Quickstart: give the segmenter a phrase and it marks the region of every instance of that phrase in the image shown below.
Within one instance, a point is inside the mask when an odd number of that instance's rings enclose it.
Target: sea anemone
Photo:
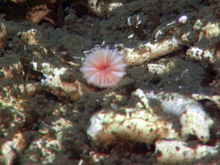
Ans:
[[[80,70],[83,74],[84,78],[86,79],[88,83],[100,88],[106,88],[115,86],[117,83],[121,81],[122,77],[126,74],[125,71],[126,64],[123,60],[123,56],[119,54],[118,50],[117,49],[111,50],[107,45],[106,48],[104,48],[98,47],[98,48],[91,51],[91,53],[87,54]]]

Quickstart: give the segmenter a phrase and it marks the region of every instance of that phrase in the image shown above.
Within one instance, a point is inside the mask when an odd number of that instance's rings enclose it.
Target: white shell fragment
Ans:
[[[209,139],[210,135],[209,131],[212,126],[213,126],[214,122],[205,112],[202,106],[197,102],[191,98],[177,93],[169,93],[163,92],[157,93],[157,94],[151,91],[152,92],[146,92],[145,95],[146,98],[153,99],[160,101],[162,109],[165,111],[163,112],[171,113],[177,115],[179,118],[181,126],[181,134],[182,138],[187,139],[190,135],[194,135],[195,136],[201,141],[205,144]],[[143,91],[139,89],[134,93],[143,93]]]
[[[188,146],[186,142],[178,141],[174,140],[172,141],[160,140],[159,140],[155,142],[156,148],[156,152],[158,152],[160,153],[158,157],[157,158],[157,162],[162,163],[171,164],[175,164],[179,163],[183,164],[188,163],[191,161],[193,161],[201,159],[207,156],[207,155],[214,156],[218,153],[219,145],[218,143],[216,146],[210,146],[199,144],[196,147],[192,147]]]

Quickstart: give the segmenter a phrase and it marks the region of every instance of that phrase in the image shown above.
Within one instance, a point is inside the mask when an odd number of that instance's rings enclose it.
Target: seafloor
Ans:
[[[39,165],[43,164],[64,165],[74,165],[101,164],[106,165],[133,164],[137,165],[182,164],[197,164],[216,165],[220,164],[220,23],[220,0],[56,0],[0,0],[0,7],[0,151],[0,164],[11,165]],[[86,52],[100,45],[104,47],[117,48],[122,54],[127,65],[126,75],[121,82],[114,87],[106,89],[101,89],[88,85],[79,70]],[[167,97],[172,99],[169,105],[174,112],[177,106],[183,113],[178,116],[164,112],[164,101]],[[160,100],[149,100],[147,92],[157,93],[162,92],[164,97]],[[199,107],[198,111],[192,110],[195,106]],[[181,98],[181,102],[175,101]],[[171,146],[175,146],[173,151]]]

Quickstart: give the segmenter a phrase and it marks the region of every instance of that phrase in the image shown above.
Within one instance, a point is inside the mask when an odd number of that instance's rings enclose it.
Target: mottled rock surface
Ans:
[[[11,0],[0,2],[0,150],[0,164],[72,164],[176,164],[220,164],[220,151],[219,147],[220,137],[220,18],[219,1],[215,0],[180,1],[174,0],[163,1],[157,0],[140,0],[132,1],[128,0],[116,1],[52,0],[44,1]],[[96,46],[106,47],[116,48],[122,53],[127,64],[126,75],[121,82],[112,88],[100,89],[87,84],[79,69],[86,53]],[[168,150],[166,146],[176,146]],[[178,157],[172,156],[179,151]],[[192,153],[183,157],[185,152]],[[137,93],[137,89],[144,92]],[[167,100],[166,93],[171,100]],[[174,159],[166,159],[170,156]]]

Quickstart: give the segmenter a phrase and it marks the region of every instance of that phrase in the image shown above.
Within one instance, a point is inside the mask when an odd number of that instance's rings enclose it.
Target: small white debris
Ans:
[[[178,22],[181,24],[185,24],[187,22],[188,18],[186,15],[181,15],[183,16],[179,17]]]

